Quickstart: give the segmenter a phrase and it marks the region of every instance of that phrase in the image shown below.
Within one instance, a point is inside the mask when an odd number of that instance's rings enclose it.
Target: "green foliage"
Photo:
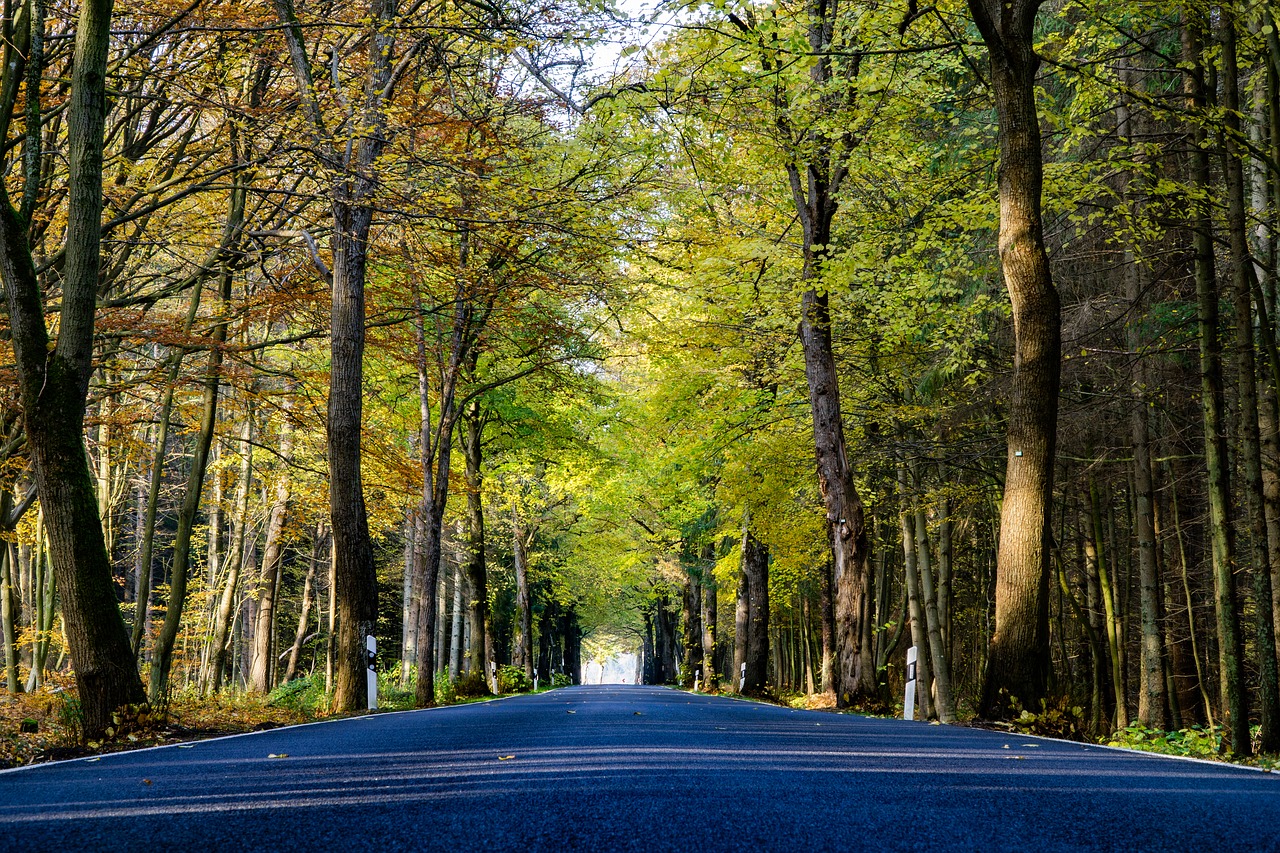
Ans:
[[[68,742],[81,742],[83,735],[83,711],[78,697],[68,693],[61,693],[61,703],[57,706],[58,720]]]
[[[317,714],[325,706],[327,698],[324,689],[324,680],[323,675],[313,675],[297,678],[278,687],[269,693],[267,699],[268,707],[281,708],[299,712],[309,716]]]
[[[1008,701],[1011,716],[1006,725],[1014,731],[1019,733],[1082,741],[1087,723],[1082,706],[1070,705],[1070,698],[1065,696],[1054,699],[1040,699],[1040,709],[1038,713],[1025,709],[1018,698],[1010,695]]]
[[[552,674],[551,679],[551,688],[557,688],[571,686],[573,680],[566,674],[557,672]]]
[[[526,675],[523,669],[510,665],[504,665],[498,668],[498,687],[501,694],[528,692],[532,690],[532,681]]]
[[[458,693],[454,683],[446,671],[436,672],[434,679],[434,697],[436,704],[441,705],[455,704],[458,700]]]
[[[1222,747],[1222,731],[1220,726],[1209,728],[1198,725],[1174,731],[1165,731],[1147,727],[1139,723],[1134,723],[1099,740],[1109,746],[1129,748],[1169,755],[1185,756],[1206,759],[1218,759]]]
[[[455,696],[460,699],[491,696],[492,690],[481,672],[477,671],[463,672],[453,684]]]

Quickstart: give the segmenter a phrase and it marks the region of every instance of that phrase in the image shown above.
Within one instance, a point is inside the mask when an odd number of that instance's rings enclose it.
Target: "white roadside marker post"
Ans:
[[[539,674],[535,672],[533,680],[533,689],[535,693],[538,689]]]
[[[699,669],[695,671],[695,677],[693,687],[693,692],[699,692],[699,687],[701,675],[701,670]]]
[[[743,692],[745,688],[746,672],[747,666],[745,662],[741,664],[739,692]]]
[[[377,701],[377,676],[375,666],[376,662],[377,642],[375,636],[370,635],[366,637],[367,661],[367,701],[369,710],[376,710],[378,706]]]
[[[492,661],[490,663],[491,680],[492,684],[492,690],[495,695],[499,694],[496,662]]]
[[[918,652],[916,647],[912,646],[907,650],[907,658],[906,683],[904,701],[904,719],[909,721],[914,720],[914,713],[917,684],[917,668]]]

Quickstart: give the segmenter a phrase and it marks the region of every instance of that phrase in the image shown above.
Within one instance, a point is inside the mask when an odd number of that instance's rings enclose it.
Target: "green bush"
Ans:
[[[564,687],[572,685],[572,680],[569,675],[557,672],[552,674],[551,679],[551,688],[557,688]]]
[[[447,671],[436,672],[434,679],[434,699],[437,705],[447,705],[456,703],[458,699],[458,693],[455,684],[450,678]]]
[[[504,665],[498,668],[498,683],[499,693],[503,694],[525,692],[531,691],[533,686],[531,679],[527,677],[523,669],[510,665]]]
[[[456,698],[467,698],[486,697],[492,694],[490,686],[481,672],[477,671],[462,673],[453,685]]]
[[[312,716],[325,705],[324,676],[313,675],[296,678],[276,688],[268,694],[267,703],[268,707],[278,707],[296,711]]]
[[[1175,731],[1165,731],[1149,728],[1138,722],[1112,733],[1102,740],[1106,745],[1136,749],[1164,754],[1211,759],[1217,759],[1221,743],[1221,728],[1216,726],[1211,729],[1197,725]]]

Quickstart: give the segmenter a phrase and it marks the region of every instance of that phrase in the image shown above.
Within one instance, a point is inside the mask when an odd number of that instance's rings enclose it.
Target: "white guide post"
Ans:
[[[492,684],[492,692],[496,695],[499,693],[497,676],[496,671],[496,662],[492,661],[490,663],[491,680]]]
[[[746,672],[746,663],[741,663],[739,693],[743,692],[745,688]]]
[[[533,680],[533,689],[535,693],[538,689],[539,674],[535,672]]]
[[[917,688],[917,668],[918,652],[916,647],[912,646],[907,651],[906,683],[904,701],[904,720],[914,720],[915,701]]]
[[[701,675],[701,670],[699,669],[695,671],[695,678],[694,682],[693,687],[694,692],[698,692],[699,688],[700,681]]]
[[[366,638],[367,660],[367,694],[368,710],[377,710],[377,690],[378,690],[376,669],[375,669],[377,646],[376,638],[369,634]]]

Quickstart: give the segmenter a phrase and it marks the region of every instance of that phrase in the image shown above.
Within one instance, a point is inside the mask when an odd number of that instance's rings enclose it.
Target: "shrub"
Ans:
[[[558,672],[552,673],[551,680],[551,688],[557,688],[564,687],[572,685],[572,680],[570,676],[563,673]]]
[[[454,683],[453,688],[457,698],[466,698],[485,697],[491,695],[491,688],[480,671],[471,671],[462,673]]]
[[[505,694],[510,693],[527,692],[532,690],[532,680],[527,677],[523,669],[510,665],[504,665],[498,668],[498,683],[499,693]]]
[[[288,709],[312,716],[325,705],[324,681],[323,676],[313,675],[296,678],[276,688],[268,694],[266,706]]]
[[[454,683],[450,678],[447,671],[436,672],[434,679],[434,699],[437,705],[447,705],[456,703],[458,699],[458,692]]]

